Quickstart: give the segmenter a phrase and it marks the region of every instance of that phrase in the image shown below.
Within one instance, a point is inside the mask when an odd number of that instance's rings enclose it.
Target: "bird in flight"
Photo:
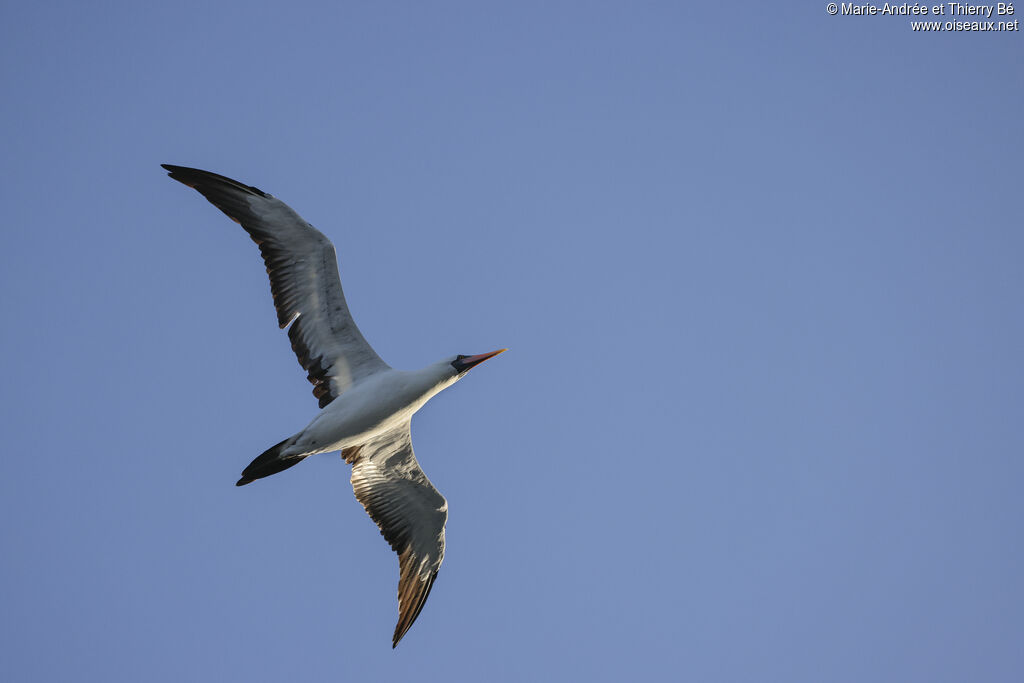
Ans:
[[[305,428],[263,452],[246,467],[236,485],[241,486],[292,467],[312,454],[336,451],[352,466],[351,481],[355,494],[399,558],[400,574],[398,587],[399,617],[393,636],[394,648],[412,625],[424,606],[444,556],[447,502],[422,471],[412,448],[410,426],[412,415],[433,396],[461,379],[470,369],[506,349],[475,355],[453,355],[417,371],[399,371],[386,364],[366,341],[351,316],[344,297],[333,243],[282,201],[258,189],[214,173],[192,168],[163,164],[170,177],[194,189],[243,228],[258,245],[268,273],[279,326],[287,327],[291,344],[319,402],[320,411]]]

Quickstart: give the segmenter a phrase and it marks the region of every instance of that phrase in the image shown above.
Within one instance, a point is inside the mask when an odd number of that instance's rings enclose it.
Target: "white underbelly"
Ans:
[[[305,454],[335,451],[365,443],[409,421],[417,406],[402,406],[391,403],[377,404],[355,401],[344,401],[349,396],[343,395],[327,406],[298,436],[295,442],[288,450]]]

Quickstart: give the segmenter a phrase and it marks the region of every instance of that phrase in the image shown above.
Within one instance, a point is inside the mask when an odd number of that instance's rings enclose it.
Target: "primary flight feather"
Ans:
[[[317,453],[339,451],[352,468],[351,481],[355,494],[400,559],[399,618],[393,637],[393,648],[402,639],[423,608],[444,556],[447,502],[422,471],[412,449],[410,417],[434,395],[462,378],[469,369],[505,350],[448,357],[417,371],[399,371],[388,366],[365,340],[351,316],[344,298],[333,244],[282,201],[258,189],[217,174],[196,169],[164,164],[170,177],[194,189],[241,226],[258,245],[268,272],[279,326],[287,329],[293,350],[313,387],[313,394],[319,401],[320,411],[304,429],[266,450],[244,469],[237,486],[280,472]]]

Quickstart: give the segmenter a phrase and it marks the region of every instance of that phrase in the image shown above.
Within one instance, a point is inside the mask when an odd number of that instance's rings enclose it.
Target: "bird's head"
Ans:
[[[431,396],[452,385],[464,377],[470,369],[486,360],[503,352],[508,349],[500,349],[488,353],[476,355],[459,355],[442,359],[436,363],[415,373],[419,380],[426,383],[424,387],[427,397]]]

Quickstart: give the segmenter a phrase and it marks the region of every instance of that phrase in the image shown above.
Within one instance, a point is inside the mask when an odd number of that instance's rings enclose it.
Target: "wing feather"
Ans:
[[[213,204],[244,228],[259,248],[267,269],[279,327],[289,327],[288,334],[294,352],[313,386],[313,393],[322,409],[358,379],[388,367],[367,342],[351,317],[342,288],[333,244],[283,202],[258,189],[220,175],[201,170],[164,164],[171,178],[197,190]]]
[[[422,471],[412,449],[410,423],[406,424],[371,442],[343,451],[343,457],[354,465],[351,480],[355,494],[399,558],[400,574],[398,589],[399,617],[393,636],[393,647],[397,645],[419,615],[428,597],[443,559],[445,548],[445,526],[447,519],[447,502]]]

